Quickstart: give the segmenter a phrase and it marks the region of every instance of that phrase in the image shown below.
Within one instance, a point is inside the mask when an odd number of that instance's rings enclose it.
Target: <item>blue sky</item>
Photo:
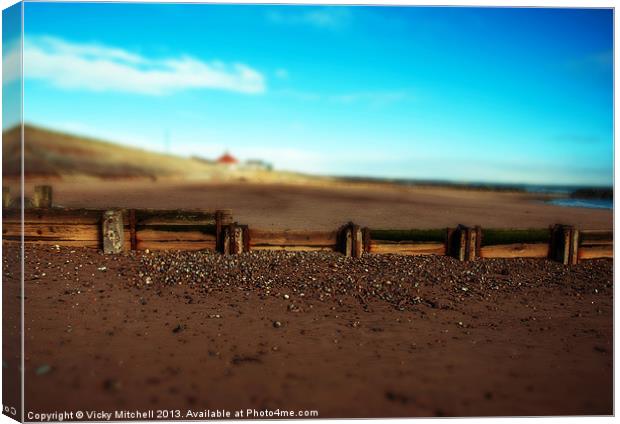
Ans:
[[[274,163],[276,168],[324,174],[436,179],[469,182],[489,181],[496,182],[568,184],[612,184],[613,165],[613,16],[611,10],[559,9],[377,7],[333,7],[131,4],[26,3],[25,8],[25,120],[32,123],[162,151],[167,133],[173,154],[213,157],[227,150],[243,159],[260,158]]]

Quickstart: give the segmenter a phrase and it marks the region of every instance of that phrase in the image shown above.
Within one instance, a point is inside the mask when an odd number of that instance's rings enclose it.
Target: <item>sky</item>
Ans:
[[[613,180],[613,13],[604,9],[578,9],[272,6],[176,4],[89,4],[32,2],[25,4],[24,71],[24,119],[28,123],[160,151],[213,158],[227,150],[241,159],[262,159],[274,164],[275,168],[321,174],[504,183],[611,185]],[[16,54],[4,38],[3,61]],[[19,80],[5,76],[4,87]],[[5,127],[12,117],[4,115]]]

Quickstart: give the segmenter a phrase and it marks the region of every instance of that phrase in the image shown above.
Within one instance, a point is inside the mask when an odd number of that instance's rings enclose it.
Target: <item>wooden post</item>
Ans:
[[[5,208],[9,208],[11,204],[10,187],[6,186],[3,186],[3,190],[2,195],[3,193],[2,202],[2,207]]]
[[[52,208],[52,187],[48,185],[40,185],[34,187],[33,206],[36,208]]]
[[[481,249],[482,235],[482,231],[481,226],[476,226],[475,225],[474,230],[476,234],[475,251],[475,258],[480,258],[481,256]]]
[[[235,223],[234,228],[232,233],[234,238],[233,239],[234,241],[232,245],[232,254],[238,254],[243,252],[243,229]]]
[[[371,235],[370,230],[367,226],[362,229],[363,247],[364,252],[369,253],[371,250]]]
[[[549,245],[549,259],[559,262],[565,265],[578,264],[579,242],[579,231],[572,226],[556,224],[549,230],[551,231]]]
[[[363,251],[363,241],[361,228],[357,225],[352,224],[350,225],[351,237],[351,257],[358,258],[362,257]]]
[[[459,225],[456,229],[448,229],[446,237],[446,254],[455,258],[461,261],[472,261],[480,256],[481,242],[481,236],[482,232],[479,226],[472,228],[463,225]]]
[[[242,228],[243,248],[243,252],[250,252],[250,233],[248,225],[243,225]]]
[[[573,228],[571,233],[569,262],[572,266],[578,264],[579,260],[579,230],[574,228]]]
[[[222,228],[221,237],[222,238],[221,243],[221,253],[225,254],[229,254],[230,253],[231,245],[231,226],[234,224],[230,224]]]
[[[455,232],[454,228],[449,228],[449,226],[446,230],[445,249],[445,255],[448,256],[453,256],[454,244],[454,232]]]
[[[137,241],[136,220],[136,213],[135,209],[131,209],[130,211],[129,209],[129,216],[130,236],[130,240],[131,250],[137,250]]]
[[[356,225],[350,222],[341,228],[338,233],[338,250],[346,256],[358,258],[361,257],[364,251],[368,251],[370,244],[370,231],[365,228],[366,235],[360,226]],[[365,237],[367,238],[367,242],[365,242]]]
[[[124,240],[122,210],[109,210],[104,212],[102,222],[103,250],[105,254],[114,254],[123,252]]]
[[[344,252],[345,256],[349,257],[352,256],[352,251],[353,247],[352,242],[352,236],[351,227],[349,226],[345,228],[344,239]]]
[[[224,227],[232,222],[232,211],[229,209],[222,209],[220,210],[216,210],[215,214],[216,228],[216,251],[223,253],[228,253],[228,250],[224,248],[224,236],[223,231]]]

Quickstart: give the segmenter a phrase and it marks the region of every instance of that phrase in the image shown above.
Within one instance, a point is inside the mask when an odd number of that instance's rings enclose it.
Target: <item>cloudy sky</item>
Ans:
[[[227,149],[242,159],[259,158],[275,163],[276,168],[326,174],[421,178],[476,182],[480,181],[567,184],[611,184],[613,164],[613,19],[611,10],[360,7],[332,7],[133,4],[71,4],[34,2],[25,4],[25,81],[24,116],[25,122],[161,151],[165,150],[167,137],[173,154],[215,157]],[[9,63],[18,55],[17,43],[5,29],[3,59]],[[19,81],[5,69],[4,90]],[[16,118],[4,113],[5,126]]]

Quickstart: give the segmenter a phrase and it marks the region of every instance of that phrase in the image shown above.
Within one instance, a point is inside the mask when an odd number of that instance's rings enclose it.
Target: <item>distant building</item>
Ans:
[[[233,165],[237,165],[239,161],[233,156],[227,152],[226,151],[223,155],[218,158],[216,162],[221,165],[225,165],[229,166]]]

